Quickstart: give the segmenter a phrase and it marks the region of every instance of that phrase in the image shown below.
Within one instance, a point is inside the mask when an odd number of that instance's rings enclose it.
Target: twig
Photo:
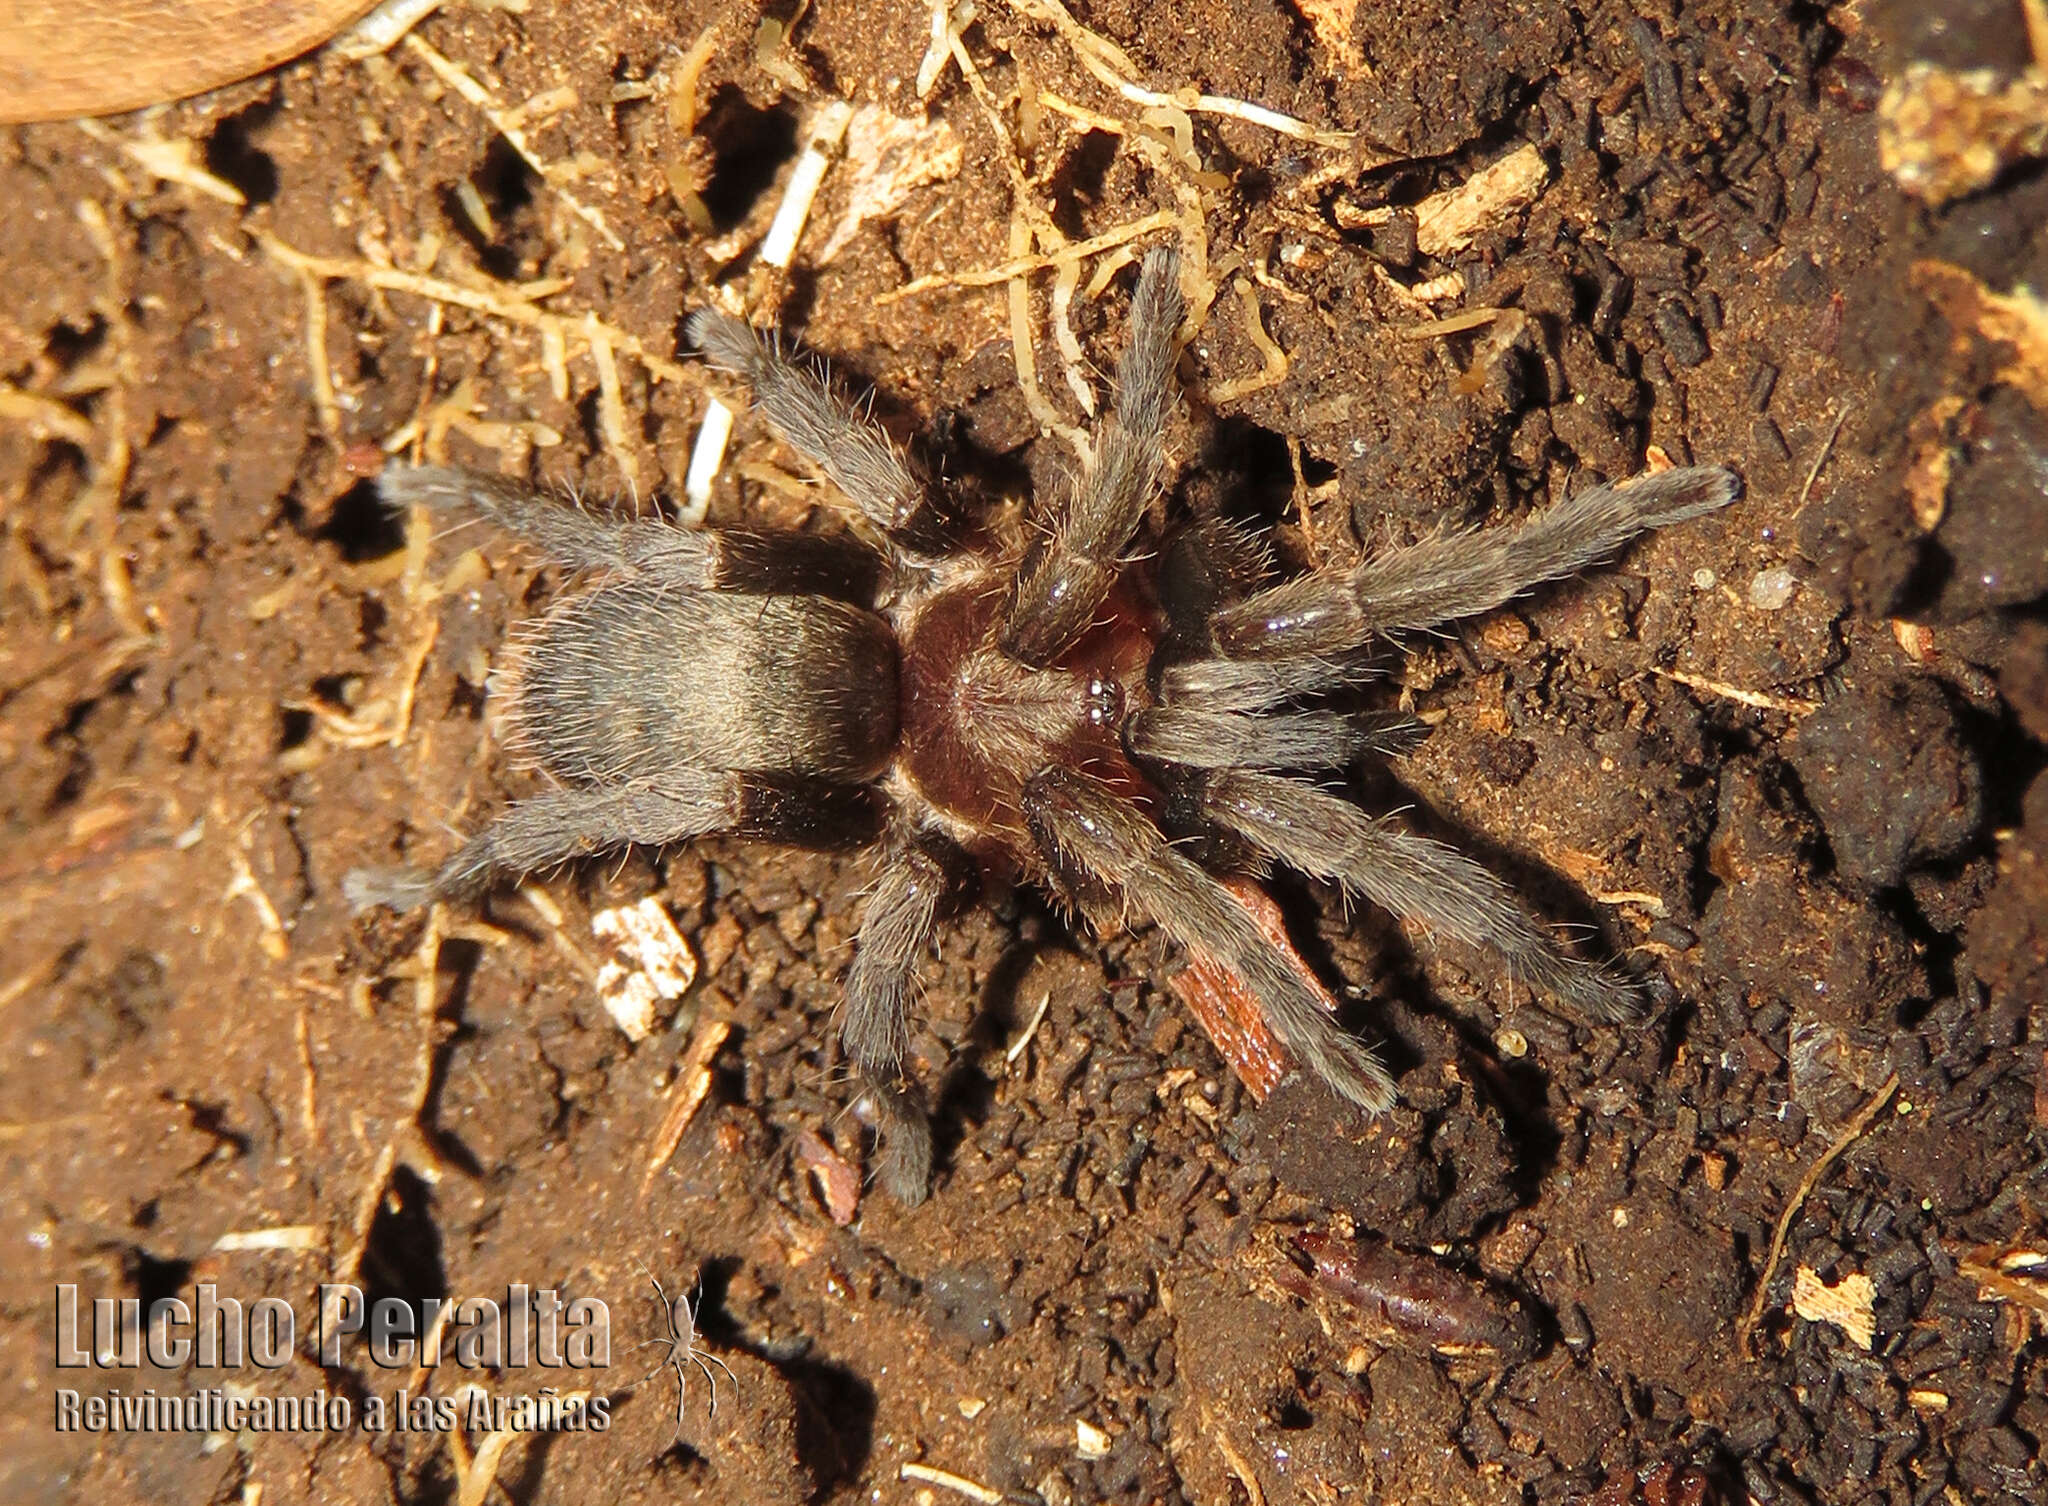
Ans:
[[[1000,1506],[1005,1499],[1001,1492],[956,1474],[919,1463],[905,1462],[899,1466],[899,1479],[914,1480],[946,1489],[976,1502],[983,1506]]]
[[[1005,1054],[1006,1063],[1014,1065],[1028,1048],[1039,1029],[1048,1011],[1051,992],[1049,988],[1044,990],[1031,1018],[1022,1032],[1007,1048]]]
[[[1651,673],[1698,691],[1731,700],[1754,709],[1773,710],[1795,716],[1811,715],[1821,708],[1818,702],[1795,698],[1775,696],[1742,688],[1686,672],[1653,667]]]
[[[82,450],[91,444],[93,432],[90,422],[75,410],[57,399],[17,388],[0,381],[0,419],[26,422],[34,438],[52,437],[67,442]]]
[[[1867,1130],[1898,1088],[1898,1075],[1893,1072],[1860,1110],[1849,1120],[1842,1133],[1805,1173],[1778,1220],[1752,1304],[1743,1323],[1740,1345],[1744,1358],[1754,1358],[1753,1336],[1768,1302],[1769,1287],[1791,1226],[1801,1207],[1830,1167]]]
[[[1012,0],[1015,8],[1032,17],[1050,22],[1065,37],[1082,66],[1102,83],[1128,101],[1148,108],[1165,107],[1232,118],[1321,146],[1336,148],[1348,147],[1356,140],[1355,133],[1318,128],[1288,114],[1238,98],[1197,92],[1191,87],[1170,95],[1141,86],[1130,78],[1137,70],[1131,59],[1106,39],[1079,23],[1059,0]],[[1371,167],[1396,159],[1389,157],[1366,163]]]
[[[656,1176],[668,1162],[708,1094],[711,1083],[711,1063],[731,1031],[730,1022],[721,1018],[701,1021],[671,1090],[671,1103],[654,1137],[654,1149],[644,1172],[640,1192],[644,1199]]]
[[[352,281],[377,290],[406,293],[437,303],[460,307],[532,329],[582,341],[586,327],[585,318],[563,316],[538,306],[533,300],[561,290],[558,280],[505,290],[480,289],[359,259],[327,258],[306,253],[267,233],[258,232],[257,238],[264,251],[289,268],[304,269],[324,279]],[[602,321],[599,326],[615,351],[630,355],[657,381],[692,385],[698,380],[689,368],[651,352],[637,336]]]
[[[1845,403],[1836,416],[1832,428],[1817,454],[1806,476],[1796,505],[1793,511],[1795,516],[1807,505],[1817,479],[1830,455],[1849,414],[1850,406]]]
[[[96,312],[105,320],[113,353],[114,378],[106,388],[103,410],[104,451],[91,468],[88,480],[69,510],[68,521],[73,529],[91,526],[101,594],[114,620],[132,637],[153,645],[156,641],[155,630],[135,604],[128,567],[116,539],[120,499],[129,474],[132,452],[127,433],[129,385],[135,376],[126,259],[103,207],[94,200],[82,200],[77,207],[78,216],[107,266],[103,292],[93,300]]]
[[[301,1112],[308,1143],[317,1150],[322,1148],[322,1138],[319,1127],[318,1110],[317,1075],[312,1052],[309,1009],[302,999],[295,1023],[295,1039],[302,1073]]]
[[[541,158],[529,144],[514,114],[500,109],[493,98],[460,64],[452,62],[416,35],[407,34],[402,44],[428,65],[435,75],[481,113],[529,167],[554,190],[576,215],[586,221],[613,250],[624,251],[625,243],[612,231],[599,212],[584,205],[562,185],[560,169]]]
[[[759,249],[762,264],[786,270],[791,264],[824,178],[843,142],[854,111],[845,101],[831,100],[814,111],[809,122],[809,139],[786,183],[775,214]]]
[[[1019,256],[991,268],[929,274],[874,298],[875,306],[884,306],[934,289],[979,287],[999,285],[1035,272],[1073,262],[1078,262],[1158,230],[1172,230],[1179,220],[1171,211],[1160,210],[1087,239],[1068,243],[1051,252]]]
[[[1247,335],[1262,355],[1262,370],[1245,377],[1231,379],[1211,387],[1207,394],[1208,402],[1219,405],[1277,385],[1286,379],[1291,365],[1287,354],[1267,332],[1263,322],[1263,312],[1251,283],[1240,276],[1232,284],[1242,303]]]
[[[324,435],[338,447],[341,443],[341,424],[327,348],[327,315],[324,283],[304,267],[297,269],[306,305],[305,335],[308,367],[314,404]]]
[[[1211,1434],[1231,1472],[1245,1489],[1250,1506],[1265,1506],[1265,1498],[1256,1474],[1248,1462],[1234,1445],[1225,1431],[1219,1428]]]
[[[224,1232],[211,1246],[211,1253],[224,1253],[321,1249],[325,1243],[324,1231],[318,1225],[300,1224]]]

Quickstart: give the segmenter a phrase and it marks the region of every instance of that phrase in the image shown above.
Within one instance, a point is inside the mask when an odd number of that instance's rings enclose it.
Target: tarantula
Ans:
[[[1095,432],[1092,461],[1036,534],[1008,538],[959,488],[943,485],[833,385],[822,363],[787,355],[778,336],[711,309],[693,314],[686,332],[712,364],[745,380],[772,425],[852,502],[863,542],[598,516],[502,478],[440,467],[390,468],[379,483],[389,505],[473,511],[596,579],[526,627],[500,683],[515,743],[561,786],[518,802],[434,870],[357,870],[345,882],[357,907],[477,898],[496,881],[619,844],[667,845],[715,832],[805,845],[880,838],[885,853],[846,980],[841,1042],[880,1114],[882,1180],[905,1202],[921,1201],[929,1182],[932,1138],[917,1087],[906,1078],[909,998],[964,859],[1040,881],[1102,926],[1137,917],[1239,981],[1293,1059],[1367,1113],[1390,1107],[1395,1087],[1373,1052],[1334,1023],[1286,950],[1268,938],[1216,875],[1284,863],[1459,940],[1491,946],[1530,982],[1582,1013],[1612,1022],[1638,1010],[1629,979],[1562,951],[1500,881],[1453,849],[1374,817],[1301,777],[1408,749],[1426,729],[1413,719],[1348,706],[1376,638],[1478,614],[1608,556],[1636,533],[1710,513],[1735,497],[1736,478],[1723,468],[1679,469],[1588,489],[1509,528],[1451,533],[1273,584],[1267,548],[1228,521],[1196,521],[1136,553],[1138,531],[1163,487],[1182,301],[1177,253],[1160,248],[1141,263],[1110,412]]]

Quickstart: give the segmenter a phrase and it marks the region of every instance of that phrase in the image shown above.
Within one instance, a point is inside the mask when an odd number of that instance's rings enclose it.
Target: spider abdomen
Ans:
[[[1121,733],[1127,715],[1145,701],[1144,670],[1158,638],[1154,616],[1134,599],[1113,598],[1097,624],[1069,650],[1043,668],[1032,668],[1002,651],[996,633],[1013,587],[1003,576],[984,576],[944,591],[925,604],[906,629],[902,646],[900,770],[921,796],[969,833],[1002,838],[1013,844],[1026,840],[1021,799],[1026,780],[1049,764],[1080,769],[1143,801],[1152,790],[1125,754]]]
[[[541,766],[566,779],[606,784],[659,776],[678,767],[808,775],[858,782],[883,770],[897,743],[897,669],[894,638],[885,622],[870,612],[824,597],[722,594],[622,578],[571,598],[529,628],[508,676],[513,740]]]

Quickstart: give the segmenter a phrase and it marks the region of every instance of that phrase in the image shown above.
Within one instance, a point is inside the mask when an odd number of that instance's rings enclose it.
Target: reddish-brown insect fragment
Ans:
[[[1460,1275],[1432,1259],[1408,1253],[1382,1241],[1349,1239],[1310,1229],[1294,1234],[1287,1244],[1298,1258],[1275,1270],[1277,1284],[1312,1303],[1324,1292],[1341,1299],[1344,1311],[1362,1319],[1371,1338],[1400,1347],[1424,1347],[1449,1355],[1487,1355],[1509,1364],[1531,1357],[1536,1347],[1535,1325],[1527,1305],[1479,1281]]]

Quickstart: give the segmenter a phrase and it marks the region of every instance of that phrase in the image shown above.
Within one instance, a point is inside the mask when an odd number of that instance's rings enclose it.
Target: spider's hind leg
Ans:
[[[781,532],[687,529],[658,517],[621,517],[507,477],[463,468],[392,464],[378,478],[379,497],[394,510],[422,506],[437,514],[469,514],[525,539],[557,562],[575,569],[601,569],[637,575],[679,586],[747,593],[818,594],[862,604],[872,598],[879,579],[879,562],[871,552],[847,540]]]
[[[918,969],[934,940],[942,901],[957,882],[953,868],[931,835],[890,847],[884,874],[871,894],[860,925],[856,956],[846,981],[846,1007],[840,1030],[841,1042],[881,1115],[882,1147],[877,1174],[891,1195],[910,1207],[923,1202],[929,1188],[933,1155],[932,1131],[920,1093],[904,1072],[909,1043],[909,1008]]]
[[[828,842],[873,825],[873,792],[866,788],[779,776],[680,768],[661,776],[622,782],[566,787],[517,802],[433,871],[410,868],[355,869],[344,876],[341,888],[354,910],[382,906],[403,912],[430,902],[478,899],[497,883],[601,851],[630,845],[665,846],[720,831],[770,840]]]

